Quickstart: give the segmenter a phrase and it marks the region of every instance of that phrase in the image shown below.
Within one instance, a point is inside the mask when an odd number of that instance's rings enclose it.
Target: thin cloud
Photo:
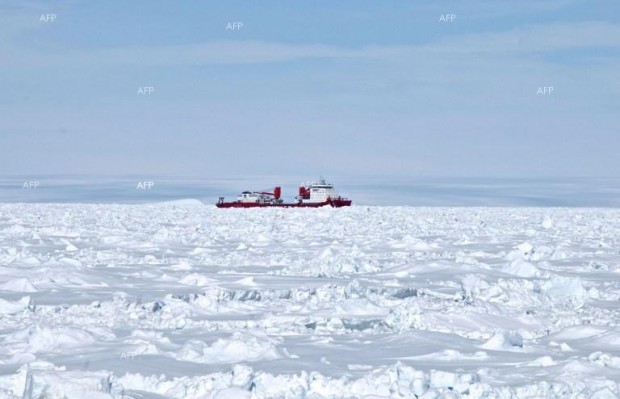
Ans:
[[[422,47],[427,50],[442,52],[459,52],[504,54],[511,53],[523,53],[560,50],[587,47],[620,47],[620,25],[604,22],[582,22],[578,23],[560,23],[536,25],[500,32],[491,32],[479,34],[465,35],[461,37],[452,37]]]
[[[259,41],[217,41],[204,43],[162,46],[123,47],[114,49],[64,50],[56,46],[48,53],[5,45],[5,56],[0,61],[0,65],[17,67],[23,65],[44,67],[57,66],[101,67],[106,66],[155,66],[268,63],[286,62],[305,59],[356,58],[382,59],[398,57],[420,57],[440,53],[450,53],[454,54],[473,53],[497,55],[519,54],[587,47],[620,47],[620,25],[603,22],[581,22],[538,25],[501,32],[492,32],[449,37],[434,43],[412,46],[369,46],[358,48],[350,48],[321,44],[288,44]]]

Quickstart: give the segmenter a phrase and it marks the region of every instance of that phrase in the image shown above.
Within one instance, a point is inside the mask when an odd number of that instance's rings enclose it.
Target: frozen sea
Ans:
[[[105,180],[89,183],[71,178],[41,180],[38,190],[21,190],[22,178],[6,178],[0,185],[5,201],[0,204],[0,398],[153,398],[615,398],[620,396],[620,215],[614,181],[492,182],[488,181],[383,182],[384,186],[363,182],[339,183],[342,192],[354,198],[354,207],[337,209],[216,209],[212,204],[221,193],[229,196],[244,188],[240,180],[213,181],[148,179]],[[160,191],[136,191],[135,182],[152,180]]]
[[[353,198],[356,205],[460,206],[603,207],[620,207],[620,178],[458,178],[391,178],[387,179],[369,178],[329,177],[341,194]],[[283,198],[290,199],[296,195],[300,181],[293,178],[262,176],[227,178],[207,178],[147,176],[103,176],[23,175],[17,176],[1,175],[0,180],[0,202],[142,203],[186,199],[198,199],[206,203],[215,203],[220,195],[231,199],[244,190],[270,190],[276,185],[283,186]],[[137,189],[140,182],[153,182],[152,187],[147,190]],[[31,182],[33,189],[25,189]]]

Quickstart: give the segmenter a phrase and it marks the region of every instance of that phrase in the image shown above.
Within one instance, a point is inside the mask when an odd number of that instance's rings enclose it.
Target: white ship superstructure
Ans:
[[[307,186],[301,185],[299,195],[300,196],[296,197],[304,203],[321,203],[333,199],[339,198],[333,184],[327,182],[322,177],[318,182],[314,182]]]

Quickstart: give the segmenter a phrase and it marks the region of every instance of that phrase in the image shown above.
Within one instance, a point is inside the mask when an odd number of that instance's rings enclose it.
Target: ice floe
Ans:
[[[620,397],[620,260],[620,212],[614,209],[353,207],[346,209],[289,209],[221,210],[193,201],[143,205],[51,204],[0,204],[3,223],[0,227],[0,398],[272,398],[427,398]]]

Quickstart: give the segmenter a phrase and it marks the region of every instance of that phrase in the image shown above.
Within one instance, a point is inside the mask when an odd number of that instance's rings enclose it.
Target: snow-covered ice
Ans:
[[[192,200],[154,204],[0,204],[0,398],[413,398],[526,398],[612,398],[620,396],[620,210],[588,208],[437,208],[362,206],[338,209],[221,209]]]

